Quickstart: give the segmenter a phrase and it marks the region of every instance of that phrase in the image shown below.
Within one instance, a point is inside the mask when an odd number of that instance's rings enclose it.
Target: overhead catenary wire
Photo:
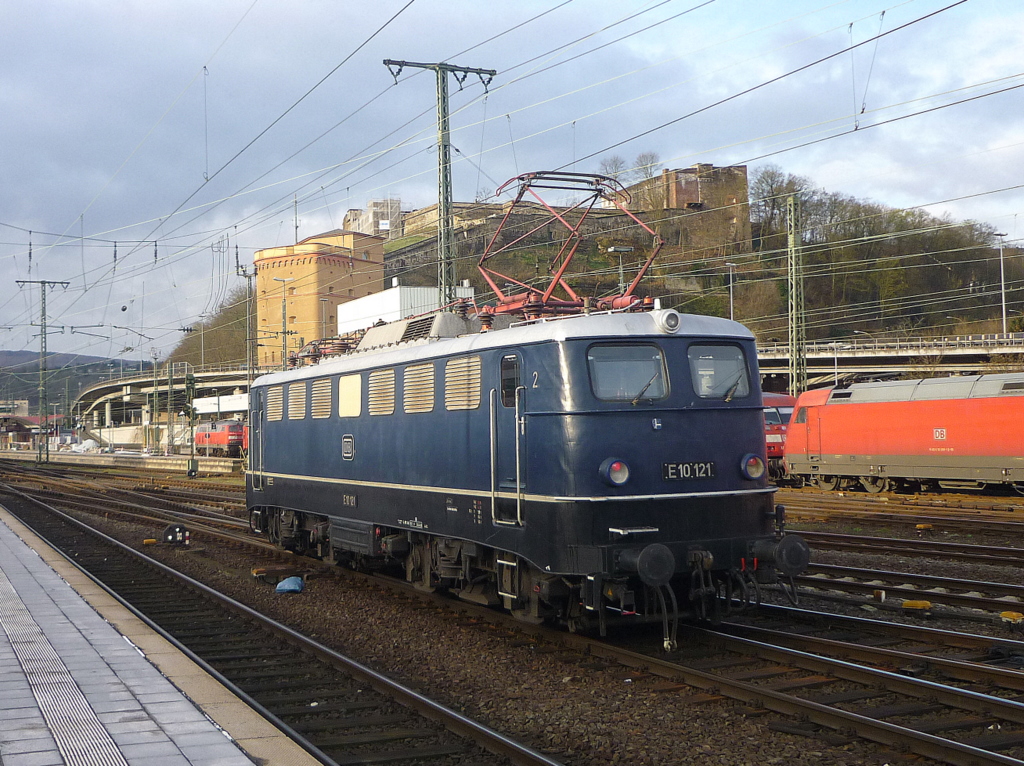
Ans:
[[[640,14],[636,13],[635,14],[631,14],[611,24],[605,25],[606,26],[600,28],[598,31],[603,31],[623,22],[623,21],[631,19]],[[593,35],[597,33],[596,32],[583,36],[585,37],[578,38],[569,43],[562,46],[563,47],[571,47],[580,41],[580,40],[587,39],[593,36]],[[526,21],[528,22],[523,22],[523,24],[528,23],[537,19],[544,15],[544,13],[548,12],[546,10],[545,12],[534,17],[528,20]],[[665,3],[657,3],[651,8],[645,9],[644,13],[645,12],[652,9],[652,8],[656,8],[664,4]],[[314,141],[306,145],[307,147],[316,141],[318,139],[314,139]],[[156,220],[164,220],[162,219],[166,217],[162,215],[160,219],[153,219]],[[521,64],[520,65],[516,65],[512,68],[515,68],[521,66]],[[562,5],[555,7],[561,7],[567,3],[563,3]],[[644,29],[648,29],[652,27],[649,26],[644,28]],[[424,114],[425,113],[430,110],[424,110]],[[471,50],[474,48],[468,48],[470,49],[465,49],[467,50]],[[687,9],[689,10],[685,12],[687,12],[693,9]],[[123,238],[122,241],[126,241]],[[619,38],[620,40],[624,38]],[[519,26],[523,26],[521,25],[516,25]],[[636,33],[632,33],[630,34],[634,34]],[[336,126],[334,127],[337,127],[337,123]]]
[[[328,73],[309,89],[296,101],[236,153],[187,197],[178,206],[172,213],[158,223],[156,227],[139,242],[151,241],[153,237],[164,221],[170,218],[175,214],[202,189],[202,187],[230,165],[257,141],[292,111],[314,91],[355,55],[360,50],[403,13],[416,0],[409,0],[403,6],[352,51]],[[138,245],[129,254],[134,253]]]
[[[967,0],[955,0],[957,1],[931,13],[926,14],[886,32],[881,33],[869,39],[850,46],[846,49],[837,51],[795,68],[784,73],[680,116],[605,147],[580,159],[589,159],[642,137],[650,135],[665,128],[702,113],[712,108],[720,106],[835,58],[852,49],[859,47],[882,37],[894,34],[915,24],[922,22],[967,2]]]
[[[198,245],[192,249],[194,250],[192,251],[197,251],[199,250],[199,246]],[[326,194],[321,191],[320,195],[318,196],[326,197]],[[325,198],[324,202],[326,206],[327,200]]]

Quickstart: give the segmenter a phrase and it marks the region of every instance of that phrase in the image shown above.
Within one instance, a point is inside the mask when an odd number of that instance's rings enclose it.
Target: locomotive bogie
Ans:
[[[650,315],[606,315],[557,320],[351,355],[259,379],[252,388],[247,492],[253,527],[287,548],[365,567],[393,566],[419,587],[445,589],[471,601],[500,606],[527,620],[554,619],[574,627],[619,617],[651,617],[668,608],[663,589],[678,591],[685,605],[741,583],[744,589],[772,579],[781,556],[787,572],[799,567],[799,537],[785,544],[768,479],[754,340],[744,328],[728,321],[694,317],[666,325]]]

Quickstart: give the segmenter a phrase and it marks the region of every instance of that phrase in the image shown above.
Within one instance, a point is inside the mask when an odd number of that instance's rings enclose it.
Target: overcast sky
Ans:
[[[0,11],[0,275],[0,348],[38,350],[40,287],[15,280],[68,282],[47,292],[47,321],[65,332],[48,335],[49,350],[138,358],[167,352],[182,337],[177,328],[194,323],[243,280],[235,276],[235,246],[249,271],[254,250],[294,242],[296,197],[299,239],[341,226],[345,212],[380,197],[399,197],[405,210],[436,203],[435,80],[432,72],[407,68],[395,82],[383,58],[498,70],[486,93],[475,75],[450,87],[455,199],[470,200],[523,172],[560,168],[595,173],[602,158],[656,152],[664,167],[748,164],[751,174],[768,161],[828,189],[890,205],[982,221],[1018,240],[1024,220],[1024,80],[1024,6],[1016,0],[673,0],[622,2],[618,0],[377,0],[374,4],[299,0],[134,0],[2,0]]]

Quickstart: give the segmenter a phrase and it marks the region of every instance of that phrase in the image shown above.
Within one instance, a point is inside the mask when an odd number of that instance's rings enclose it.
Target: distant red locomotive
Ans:
[[[195,434],[195,446],[198,453],[207,456],[215,456],[238,457],[242,456],[246,441],[245,426],[240,420],[223,420],[202,423],[198,425]]]
[[[784,448],[786,440],[787,430],[797,399],[787,394],[764,392],[762,395],[765,425],[765,434],[770,477],[777,480],[783,477],[785,472],[784,463]]]
[[[861,485],[870,493],[907,487],[977,489],[990,485],[1009,485],[1024,494],[1024,373],[1015,373],[859,384],[841,388],[811,390],[799,396],[785,445],[785,461],[790,477],[828,489]]]

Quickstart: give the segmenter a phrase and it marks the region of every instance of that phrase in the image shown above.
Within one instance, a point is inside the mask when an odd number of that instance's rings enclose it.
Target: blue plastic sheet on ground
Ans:
[[[276,587],[276,593],[299,593],[303,591],[304,587],[304,581],[302,577],[297,576],[293,576],[280,581]]]

